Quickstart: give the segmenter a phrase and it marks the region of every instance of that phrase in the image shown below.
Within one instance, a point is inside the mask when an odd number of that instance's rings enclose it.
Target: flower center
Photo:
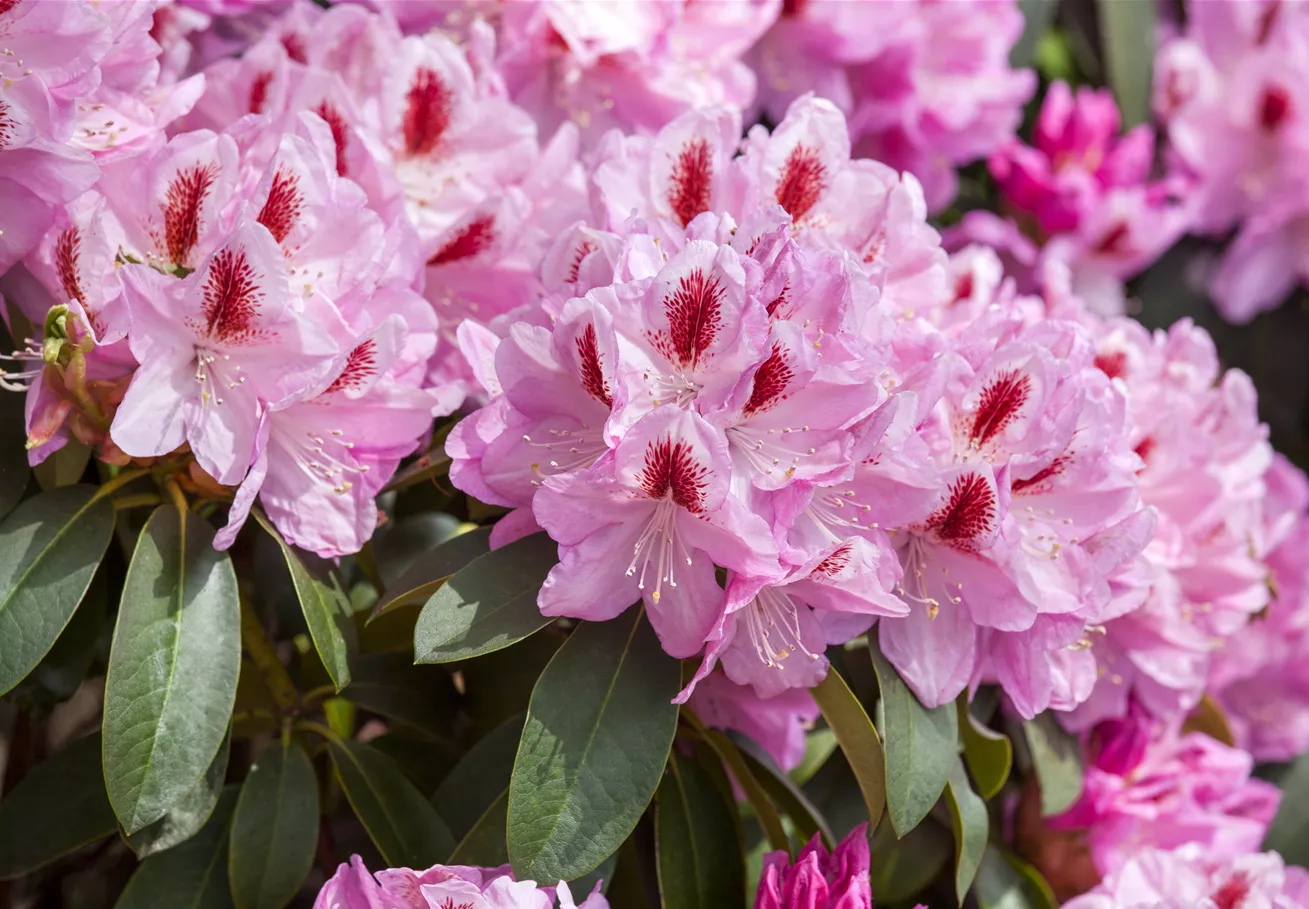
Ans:
[[[797,651],[803,654],[811,660],[817,660],[819,656],[806,649],[801,637],[798,608],[792,597],[773,588],[764,587],[746,607],[744,619],[750,640],[760,659],[766,667],[781,669],[781,662]]]

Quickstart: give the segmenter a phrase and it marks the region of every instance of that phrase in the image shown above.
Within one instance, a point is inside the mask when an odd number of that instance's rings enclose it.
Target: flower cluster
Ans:
[[[1218,859],[1208,857],[1198,847],[1188,846],[1174,850],[1144,849],[1137,853],[1120,869],[1093,890],[1064,904],[1067,909],[1130,909],[1146,906],[1185,909],[1193,907],[1233,907],[1263,905],[1298,909],[1309,905],[1309,877],[1303,869],[1285,865],[1277,853],[1251,853],[1236,858]]]
[[[1249,753],[1227,746],[1200,732],[1183,734],[1139,716],[1103,723],[1089,739],[1092,750],[1081,800],[1070,811],[1050,820],[1051,829],[1082,831],[1097,871],[1104,876],[1119,870],[1143,847],[1169,849],[1192,843],[1200,844],[1211,858],[1234,858],[1258,850],[1277,807],[1281,792],[1271,784],[1250,778],[1253,762]]]
[[[1039,259],[1065,262],[1072,274],[1074,287],[1087,303],[1102,312],[1122,312],[1124,305],[1122,282],[1153,262],[1178,239],[1191,223],[1191,198],[1183,178],[1150,179],[1154,153],[1154,130],[1142,123],[1119,138],[1120,121],[1117,107],[1109,91],[1081,87],[1074,93],[1064,82],[1055,82],[1047,91],[1034,131],[1032,147],[1012,138],[989,157],[989,169],[997,184],[1005,210],[1023,226],[1040,247]],[[1039,255],[1025,237],[1004,241],[1005,226],[991,213],[979,211],[969,214],[958,231],[963,236],[1015,247],[1016,258],[1032,265]]]
[[[563,288],[536,313],[523,313],[486,338],[487,406],[456,427],[447,444],[453,483],[482,500],[533,513],[508,524],[515,534],[539,524],[560,544],[560,561],[539,595],[544,614],[604,620],[642,599],[666,650],[681,658],[707,649],[699,680],[720,660],[729,678],[767,697],[816,684],[826,671],[825,646],[858,636],[880,617],[881,647],[927,705],[944,704],[981,679],[998,681],[1026,717],[1053,705],[1068,710],[1089,696],[1095,665],[1083,642],[1113,604],[1108,577],[1148,541],[1151,518],[1140,506],[1124,394],[1096,363],[1095,338],[1075,319],[1029,320],[1011,289],[977,287],[964,305],[915,182],[867,159],[851,159],[844,119],[832,104],[805,96],[794,103],[775,131],[751,130],[736,153],[737,120],[731,111],[685,114],[652,138],[612,136],[594,167],[593,221],[564,236],[549,258],[571,264]]]
[[[1235,227],[1241,228],[1213,276],[1212,291],[1225,317],[1241,323],[1274,306],[1307,275],[1305,254],[1309,247],[1309,190],[1299,163],[1307,139],[1309,78],[1302,51],[1309,36],[1309,13],[1302,5],[1263,0],[1249,3],[1194,3],[1185,28],[1159,50],[1155,66],[1154,108],[1167,129],[1171,167],[1192,185],[1196,232],[1221,236]]]
[[[922,183],[929,208],[936,211],[949,203],[958,189],[954,167],[984,157],[1014,135],[1024,105],[1035,91],[1034,73],[1010,68],[1008,56],[1023,30],[1023,17],[1016,7],[1003,1],[961,4],[932,0],[854,5],[837,0],[804,0],[786,3],[778,20],[750,54],[759,74],[759,108],[777,120],[799,95],[812,90],[834,101],[848,117],[859,154],[914,173]]]
[[[600,890],[600,885],[580,903],[575,902],[567,883],[562,881],[553,887],[540,887],[533,881],[516,881],[508,867],[484,868],[450,865],[437,865],[422,871],[400,868],[386,869],[371,875],[358,856],[353,856],[349,864],[342,863],[320,892],[313,909],[373,909],[384,906],[399,909],[444,909],[455,906],[471,909],[569,909],[609,909],[609,904]]]

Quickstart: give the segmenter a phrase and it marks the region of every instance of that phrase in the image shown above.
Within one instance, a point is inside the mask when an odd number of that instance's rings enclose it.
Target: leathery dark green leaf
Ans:
[[[989,827],[989,816],[985,802],[972,790],[963,762],[957,758],[946,789],[948,804],[955,841],[955,885],[957,898],[962,907],[964,898],[976,875],[987,844]]]
[[[1007,736],[981,724],[970,712],[966,692],[957,701],[958,720],[960,735],[968,768],[977,784],[981,796],[988,801],[1000,792],[1008,778],[1012,764],[1012,746]]]
[[[433,548],[430,552],[422,556],[388,589],[387,593],[374,608],[370,621],[405,605],[424,603],[433,596],[448,579],[475,559],[489,552],[490,526],[459,534]]]
[[[214,529],[192,512],[182,517],[171,504],[157,508],[142,531],[126,577],[110,655],[105,694],[104,765],[109,796],[121,825],[129,835],[157,820],[192,787],[210,765],[228,730],[240,668],[239,598],[235,574],[227,554],[213,550]]]
[[[446,861],[456,846],[453,836],[435,810],[390,758],[364,744],[346,740],[334,740],[328,746],[339,780],[352,808],[387,863],[393,867],[425,868]]]
[[[952,703],[929,709],[921,704],[879,650],[870,644],[870,651],[877,674],[885,723],[886,796],[889,815],[897,835],[903,836],[923,820],[944,790],[957,755],[957,723],[956,708]]]
[[[505,648],[543,628],[552,619],[542,615],[537,607],[537,595],[549,571],[558,560],[557,545],[545,533],[537,533],[476,558],[449,578],[427,602],[417,620],[414,641],[415,661],[421,663],[444,663],[467,659]]]
[[[815,687],[811,692],[853,771],[864,799],[870,821],[875,826],[882,815],[888,796],[889,771],[877,731],[862,705],[836,670],[832,667],[822,683]]]
[[[251,512],[258,522],[278,543],[286,563],[312,640],[332,683],[339,693],[350,681],[349,657],[354,649],[354,627],[351,620],[352,610],[347,596],[333,568],[324,564],[319,572],[311,570],[297,552],[289,546],[269,520],[257,509]]]
[[[773,800],[790,818],[801,838],[806,842],[816,833],[820,833],[828,849],[835,848],[836,842],[834,835],[822,814],[797,785],[776,764],[770,755],[755,742],[738,733],[729,732],[729,736],[740,750],[755,777]]]
[[[677,726],[678,707],[670,702],[681,686],[681,664],[666,655],[640,609],[632,609],[612,622],[580,624],[546,667],[533,692],[511,779],[508,818],[508,844],[511,861],[520,879],[571,880],[584,875],[617,850],[633,830],[659,784]]]
[[[261,753],[242,786],[231,829],[227,872],[233,898],[238,909],[281,909],[293,899],[311,868],[317,845],[319,818],[318,787],[312,763],[298,742],[279,740]]]
[[[230,755],[230,732],[205,772],[168,810],[163,817],[135,833],[125,837],[130,847],[140,859],[172,848],[196,834],[207,821],[214,808],[223,789]]]
[[[1046,817],[1062,813],[1072,806],[1080,796],[1083,785],[1083,770],[1078,740],[1061,727],[1051,713],[1046,712],[1022,724],[1034,771],[1040,784],[1042,815]]]
[[[115,905],[115,909],[232,909],[233,905],[226,874],[230,826],[238,795],[238,786],[230,785],[223,790],[211,816],[199,833],[177,847],[149,857],[138,867]]]
[[[74,742],[33,768],[19,784],[0,801],[0,880],[8,880],[26,875],[93,842],[113,834],[116,829],[116,820],[105,789],[100,760],[101,736],[97,733]]]
[[[27,499],[0,521],[0,695],[9,691],[33,670],[55,643],[85,595],[114,531],[114,508],[106,498],[95,500],[95,487],[79,485],[58,489]]]
[[[674,754],[656,796],[655,820],[657,873],[662,909],[732,909],[743,906],[745,890],[743,854],[735,818],[735,806],[727,802],[707,774],[693,759]]]

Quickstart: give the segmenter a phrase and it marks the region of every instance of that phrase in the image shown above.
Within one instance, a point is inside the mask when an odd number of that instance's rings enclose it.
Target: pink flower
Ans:
[[[356,340],[338,359],[332,370],[310,392],[271,405],[261,414],[251,467],[236,495],[228,525],[215,540],[216,548],[225,548],[233,541],[257,492],[265,510],[289,543],[328,558],[358,551],[371,536],[379,517],[374,499],[404,456],[412,452],[436,415],[445,415],[434,395],[397,380],[393,373],[405,345],[404,319],[394,313],[372,332]]]
[[[1249,854],[1232,857],[1210,856],[1199,846],[1193,844],[1170,851],[1155,849],[1142,849],[1095,889],[1064,904],[1065,909],[1139,909],[1146,906],[1167,909],[1192,909],[1197,906],[1218,909],[1259,905],[1299,909],[1309,904],[1309,875],[1303,869],[1285,866],[1280,856],[1273,852]]]
[[[305,392],[328,374],[338,347],[289,288],[282,253],[268,229],[256,223],[242,221],[233,234],[186,279],[171,278],[143,265],[124,266],[123,276],[133,325],[128,342],[141,365],[113,421],[113,440],[128,454],[135,457],[163,456],[188,441],[201,467],[222,484],[240,482],[253,458],[263,409]]]
[[[779,768],[788,772],[801,764],[805,751],[806,733],[820,713],[807,689],[791,688],[774,697],[759,697],[750,687],[734,684],[722,673],[713,673],[704,678],[697,686],[689,704],[708,727],[740,731],[759,744],[776,762]]]
[[[456,905],[470,909],[553,909],[557,903],[558,909],[609,909],[599,884],[581,904],[575,903],[567,883],[561,881],[555,887],[541,888],[531,881],[515,881],[508,866],[493,869],[437,865],[420,872],[404,868],[388,869],[377,872],[376,877],[369,873],[358,856],[353,856],[349,865],[343,863],[320,891],[313,909],[439,909]]]
[[[1048,91],[1036,126],[1033,147],[1012,139],[989,157],[989,166],[1009,210],[1031,221],[1036,238],[1047,241],[1042,257],[1069,265],[1075,287],[1092,307],[1106,314],[1123,311],[1122,281],[1148,266],[1186,230],[1191,219],[1184,180],[1149,181],[1155,138],[1149,126],[1141,125],[1119,138],[1119,114],[1110,92],[1082,88],[1074,95],[1065,83],[1057,82]]]
[[[872,896],[869,875],[870,857],[867,836],[867,824],[861,824],[849,833],[833,853],[828,853],[816,834],[791,864],[785,852],[774,852],[765,856],[763,870],[754,905],[755,909],[872,909]]]
[[[1248,753],[1222,744],[1201,733],[1178,734],[1174,728],[1159,726],[1135,710],[1127,719],[1102,723],[1089,735],[1090,759],[1081,800],[1064,814],[1050,820],[1052,829],[1083,829],[1097,868],[1104,874],[1115,873],[1143,848],[1171,849],[1190,843],[1199,844],[1210,859],[1233,859],[1257,850],[1276,811],[1281,794],[1275,786],[1250,777],[1254,762]]]
[[[1013,140],[990,157],[989,166],[1008,204],[1032,216],[1044,235],[1077,230],[1087,210],[1100,202],[1101,196],[1114,187],[1140,185],[1147,180],[1153,154],[1153,133],[1147,125],[1138,126],[1119,139],[1119,112],[1110,92],[1082,87],[1074,94],[1065,82],[1054,82],[1047,91],[1035,129],[1034,148]]]
[[[714,578],[714,565],[765,578],[778,573],[777,552],[766,523],[729,494],[731,470],[726,444],[719,432],[695,414],[668,403],[649,413],[628,431],[609,460],[583,471],[546,478],[532,503],[537,522],[560,544],[560,563],[551,571],[539,595],[542,613],[601,621],[616,617],[636,600],[643,599],[666,651],[682,658],[698,652],[722,608],[723,592]]]
[[[1265,505],[1264,545],[1272,548],[1266,559],[1274,594],[1265,614],[1255,616],[1214,653],[1209,666],[1208,689],[1224,709],[1238,745],[1251,752],[1257,761],[1288,761],[1309,749],[1309,724],[1304,707],[1309,701],[1309,660],[1305,659],[1309,640],[1309,522],[1305,517],[1309,501],[1309,487],[1304,474],[1279,455],[1265,476],[1269,492]]]
[[[60,207],[90,188],[97,178],[98,171],[90,155],[63,144],[63,130],[51,118],[51,99],[45,87],[34,77],[20,79],[6,89],[0,101],[0,273],[4,272],[37,244],[53,222]],[[15,12],[0,13],[0,40],[4,40],[4,22]],[[3,65],[0,65],[0,79],[5,78]]]
[[[1203,690],[1211,652],[1269,604],[1263,537],[1265,477],[1273,461],[1266,428],[1258,420],[1250,378],[1235,370],[1222,375],[1210,337],[1185,320],[1152,335],[1135,322],[1121,319],[1104,323],[1098,343],[1096,365],[1126,391],[1132,404],[1131,445],[1143,463],[1138,475],[1141,498],[1158,515],[1154,538],[1145,552],[1148,564],[1129,568],[1148,584],[1133,584],[1129,590],[1149,590],[1142,609],[1136,592],[1113,610],[1122,616],[1106,623],[1106,637],[1091,650],[1102,668],[1089,703],[1070,720],[1081,729],[1101,718],[1125,715],[1132,694],[1157,716],[1172,717],[1195,706]]]
[[[1309,68],[1305,66],[1304,48],[1309,45],[1309,19],[1303,6],[1279,3],[1207,4],[1188,20],[1186,30],[1160,49],[1156,60],[1155,109],[1167,126],[1171,166],[1181,178],[1193,182],[1198,230],[1219,235],[1240,223],[1241,231],[1214,276],[1212,292],[1223,316],[1240,323],[1276,305],[1305,274],[1304,180],[1298,164],[1309,144]]]
[[[759,74],[762,107],[778,120],[787,104],[809,90],[831,99],[849,118],[858,153],[911,173],[924,185],[927,204],[933,211],[945,207],[956,193],[955,167],[985,156],[1013,135],[1021,119],[1021,108],[1035,89],[1034,73],[1009,69],[1008,54],[1022,33],[1023,17],[1014,2],[954,3],[923,0],[911,3],[846,3],[839,0],[811,0],[789,6],[751,55]]]
[[[511,4],[503,9],[497,62],[513,99],[532,113],[546,131],[569,119],[591,140],[613,125],[639,132],[657,129],[688,109],[724,104],[743,109],[754,99],[755,74],[739,59],[777,15],[778,0],[730,0],[707,4],[629,0],[599,5],[543,1]]]

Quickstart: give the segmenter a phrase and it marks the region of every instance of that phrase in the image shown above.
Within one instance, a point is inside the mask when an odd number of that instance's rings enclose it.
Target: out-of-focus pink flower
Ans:
[[[1208,855],[1202,847],[1192,844],[1171,851],[1149,848],[1141,850],[1093,890],[1064,904],[1065,909],[1140,909],[1145,906],[1166,909],[1193,909],[1197,907],[1215,907],[1272,906],[1281,909],[1300,909],[1309,904],[1309,874],[1297,867],[1285,866],[1280,856],[1274,852],[1215,857]]]
[[[745,109],[755,97],[755,74],[740,59],[776,16],[781,0],[729,0],[706,4],[669,0],[622,0],[600,4],[573,4],[549,0],[509,4],[502,10],[497,61],[512,98],[534,115],[544,130],[553,131],[561,122],[573,121],[590,141],[614,125],[632,131],[655,131],[688,109],[723,104]]]
[[[1240,223],[1241,231],[1215,274],[1212,291],[1221,313],[1234,322],[1244,322],[1277,304],[1295,284],[1305,279],[1309,242],[1304,223],[1309,216],[1300,164],[1309,148],[1309,67],[1305,60],[1309,42],[1309,8],[1292,2],[1200,3],[1183,32],[1161,47],[1156,58],[1154,107],[1167,129],[1171,167],[1180,177],[1192,183],[1198,231],[1219,235]]]
[[[956,195],[955,167],[986,156],[1014,134],[1021,119],[1021,108],[1036,88],[1033,72],[1010,69],[1007,55],[1022,33],[1023,17],[1016,5],[1008,0],[962,4],[948,2],[848,3],[841,0],[812,0],[786,5],[783,15],[750,55],[759,74],[761,107],[777,120],[792,100],[810,90],[830,99],[849,116],[857,153],[913,174],[922,183],[929,208],[939,211]]]
[[[370,875],[359,856],[353,856],[349,864],[342,864],[320,891],[313,909],[444,909],[453,905],[473,909],[561,909],[610,909],[599,885],[581,904],[576,904],[566,881],[545,889],[530,881],[515,881],[509,867],[485,868],[437,865],[423,871],[404,868],[386,869]]]
[[[720,673],[711,673],[698,684],[689,703],[701,720],[711,728],[739,730],[759,744],[776,762],[784,772],[799,766],[805,755],[806,733],[820,713],[807,689],[794,687],[772,697],[760,697],[750,687],[736,684]]]
[[[785,852],[774,852],[765,856],[763,870],[754,905],[755,909],[872,909],[872,896],[869,875],[870,856],[867,835],[867,824],[861,824],[849,833],[830,855],[816,834],[792,863]]]
[[[1150,180],[1155,135],[1148,125],[1140,125],[1119,138],[1119,113],[1109,90],[1080,89],[1074,94],[1064,82],[1051,85],[1036,124],[1033,147],[1012,139],[990,156],[989,167],[1007,207],[1043,245],[1042,257],[1063,262],[1071,269],[1074,286],[1093,307],[1106,314],[1123,311],[1122,281],[1146,267],[1179,238],[1191,222],[1184,179]]]
[[[1047,822],[1056,830],[1082,830],[1100,874],[1114,874],[1144,848],[1171,849],[1190,843],[1199,844],[1211,859],[1233,859],[1257,850],[1277,809],[1281,794],[1275,786],[1250,777],[1254,761],[1247,752],[1221,744],[1203,733],[1179,734],[1174,727],[1156,723],[1137,710],[1124,719],[1108,721],[1096,727],[1088,736],[1089,758],[1082,798],[1069,811]]]
[[[1302,472],[1279,454],[1265,477],[1268,493],[1264,508],[1265,527],[1264,544],[1273,547],[1267,558],[1273,597],[1265,613],[1254,617],[1214,653],[1210,666],[1208,688],[1225,712],[1238,745],[1249,751],[1257,761],[1288,761],[1309,749],[1309,720],[1305,709],[1309,702],[1309,516],[1309,483]]]
[[[1259,422],[1250,378],[1237,370],[1221,373],[1211,338],[1186,320],[1153,335],[1133,321],[1119,318],[1102,324],[1096,352],[1096,365],[1124,389],[1131,402],[1131,445],[1143,463],[1138,475],[1142,501],[1156,510],[1157,524],[1144,564],[1129,566],[1130,573],[1142,573],[1129,600],[1113,608],[1119,616],[1105,623],[1105,637],[1092,648],[1100,668],[1091,699],[1068,720],[1083,730],[1101,718],[1126,715],[1130,696],[1137,698],[1155,716],[1172,717],[1194,708],[1203,690],[1211,653],[1269,604],[1263,512],[1267,473],[1273,461],[1265,426]],[[1143,607],[1135,611],[1142,591],[1148,591]]]

